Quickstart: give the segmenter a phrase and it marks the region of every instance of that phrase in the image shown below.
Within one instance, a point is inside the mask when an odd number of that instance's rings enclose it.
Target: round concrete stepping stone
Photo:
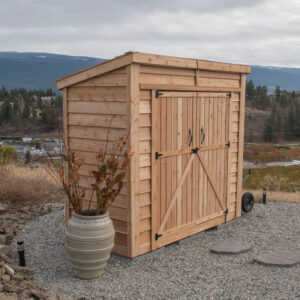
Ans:
[[[253,259],[253,261],[261,264],[277,266],[292,266],[297,264],[300,263],[300,250],[286,250],[282,251],[271,251],[261,254],[260,254]]]
[[[252,247],[252,245],[251,244],[236,240],[225,240],[215,245],[211,250],[211,252],[219,254],[238,254],[243,253],[249,251]]]

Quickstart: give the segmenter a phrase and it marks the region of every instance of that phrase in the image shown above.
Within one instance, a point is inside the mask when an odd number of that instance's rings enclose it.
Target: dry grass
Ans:
[[[0,165],[0,201],[8,204],[10,209],[17,208],[21,206],[30,205],[38,205],[43,203],[63,201],[64,195],[47,172],[41,168],[34,169],[24,166],[20,166],[13,164],[6,165]]]
[[[268,191],[267,192],[267,202],[285,202],[296,203],[300,203],[300,192],[294,192],[292,193],[288,192]],[[255,202],[262,202],[262,190],[260,191],[256,190],[252,190],[244,189],[242,193],[249,192],[253,193],[255,200]]]
[[[262,188],[267,188],[267,190],[277,192],[300,192],[300,165],[288,166],[290,167],[278,166],[268,167],[254,168],[251,170],[251,174],[247,180],[243,184],[243,189],[256,190],[262,190]],[[245,170],[244,175],[248,172]]]

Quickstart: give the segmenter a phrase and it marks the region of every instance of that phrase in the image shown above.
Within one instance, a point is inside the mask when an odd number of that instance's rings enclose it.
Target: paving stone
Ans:
[[[292,266],[297,264],[300,263],[300,250],[285,250],[283,251],[271,251],[261,254],[260,254],[253,259],[253,261],[262,264],[266,265],[279,266]]]
[[[236,240],[225,240],[215,245],[211,250],[211,252],[219,254],[238,254],[243,253],[249,251],[252,247],[252,245],[251,244]]]

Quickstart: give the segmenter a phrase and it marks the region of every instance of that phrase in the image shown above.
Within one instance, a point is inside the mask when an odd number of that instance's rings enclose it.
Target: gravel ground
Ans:
[[[64,248],[64,210],[56,211],[37,220],[27,224],[23,232],[28,266],[36,270],[36,280],[44,287],[71,296],[89,299],[300,299],[300,264],[293,267],[281,267],[264,266],[252,262],[253,256],[268,250],[300,249],[300,205],[291,203],[269,203],[265,205],[256,203],[252,212],[226,224],[219,226],[217,230],[200,233],[197,238],[180,244],[175,243],[151,254],[133,260],[113,255],[109,261],[105,272],[100,278],[90,281],[86,281],[75,278],[74,273]],[[219,255],[210,253],[211,247],[224,239],[239,239],[253,244],[253,249],[249,252],[238,255]]]

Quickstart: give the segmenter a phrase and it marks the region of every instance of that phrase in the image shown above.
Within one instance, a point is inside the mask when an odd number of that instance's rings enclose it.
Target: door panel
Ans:
[[[228,145],[229,137],[229,108],[230,98],[223,95],[210,97],[192,94],[191,96],[177,92],[175,96],[171,95],[161,96],[154,99],[155,105],[157,128],[157,140],[153,151],[157,154],[154,165],[156,177],[152,179],[156,197],[154,211],[156,218],[152,228],[157,234],[156,238],[174,231],[179,228],[198,223],[202,220],[208,220],[212,217],[223,214],[227,206]]]

